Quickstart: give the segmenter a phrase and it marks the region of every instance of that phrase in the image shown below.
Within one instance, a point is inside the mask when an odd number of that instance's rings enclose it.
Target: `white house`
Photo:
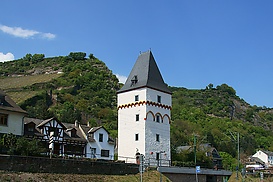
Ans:
[[[159,161],[161,165],[169,165],[171,160],[170,137],[170,115],[172,99],[171,97],[171,93],[167,86],[164,82],[151,51],[148,51],[140,54],[123,87],[118,92],[118,156],[119,160],[124,160],[127,162],[136,162],[136,158],[138,153],[145,155],[146,162],[148,162],[152,165],[159,165]]]
[[[269,151],[264,151],[260,150],[256,152],[252,157],[255,157],[259,159],[264,162],[265,166],[266,167],[273,166],[273,152]]]
[[[19,136],[23,135],[23,127],[24,127],[23,123],[23,119],[27,112],[22,109],[7,95],[1,90],[0,91],[0,134],[11,133],[15,135],[19,135]]]
[[[84,134],[85,139],[87,140],[86,151],[86,157],[88,158],[92,158],[110,160],[114,160],[114,142],[111,138],[108,131],[102,126],[98,127],[91,127],[84,125],[80,125],[80,127],[79,127]]]

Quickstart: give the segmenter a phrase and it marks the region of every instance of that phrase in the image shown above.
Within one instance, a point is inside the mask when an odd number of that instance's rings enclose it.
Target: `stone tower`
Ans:
[[[171,159],[170,138],[170,122],[171,120],[170,115],[172,99],[171,96],[171,92],[168,88],[163,79],[153,56],[151,50],[140,54],[123,87],[118,92],[118,152],[119,160],[124,160],[127,162],[136,162],[136,153],[144,154],[146,161],[148,160],[155,165],[160,161],[161,165],[168,165]]]

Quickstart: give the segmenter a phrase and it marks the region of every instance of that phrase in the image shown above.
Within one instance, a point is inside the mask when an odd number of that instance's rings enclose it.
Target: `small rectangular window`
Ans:
[[[101,133],[99,133],[99,142],[103,142],[103,134]]]
[[[139,121],[139,114],[136,114],[136,121]]]
[[[161,96],[159,95],[157,95],[157,102],[160,103],[161,103]]]
[[[33,132],[34,130],[35,129],[31,126],[28,126],[28,130],[29,132]]]
[[[7,126],[8,120],[8,115],[6,114],[0,114],[0,125],[4,125]]]
[[[135,95],[135,100],[136,102],[139,101],[139,95]]]
[[[109,150],[103,150],[102,148],[101,153],[101,157],[109,157]]]
[[[135,134],[135,141],[138,141],[139,139],[139,134]]]
[[[156,141],[159,142],[160,141],[159,138],[159,134],[156,134]]]

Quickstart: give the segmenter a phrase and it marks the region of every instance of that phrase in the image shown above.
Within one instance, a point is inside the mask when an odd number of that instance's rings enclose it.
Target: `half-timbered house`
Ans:
[[[27,138],[31,138],[35,137],[41,141],[45,147],[49,148],[51,139],[53,139],[53,153],[59,155],[66,156],[75,156],[91,158],[110,160],[114,160],[114,141],[110,138],[109,133],[104,127],[91,127],[86,125],[82,125],[76,120],[74,124],[68,123],[63,123],[59,121],[55,118],[51,118],[46,120],[42,120],[33,118],[24,118],[24,134]]]
[[[24,118],[24,135],[29,138],[35,137],[41,141],[45,147],[49,148],[50,140],[50,133],[53,133],[52,140],[53,138],[53,153],[59,155],[80,156],[85,157],[85,151],[86,141],[83,136],[81,131],[79,129],[77,122],[74,122],[77,124],[63,123],[54,118],[51,118],[46,120],[42,120],[33,118]]]

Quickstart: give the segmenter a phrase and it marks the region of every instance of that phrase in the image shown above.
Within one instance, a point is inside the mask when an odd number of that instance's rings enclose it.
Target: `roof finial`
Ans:
[[[140,55],[142,53],[140,50]]]

